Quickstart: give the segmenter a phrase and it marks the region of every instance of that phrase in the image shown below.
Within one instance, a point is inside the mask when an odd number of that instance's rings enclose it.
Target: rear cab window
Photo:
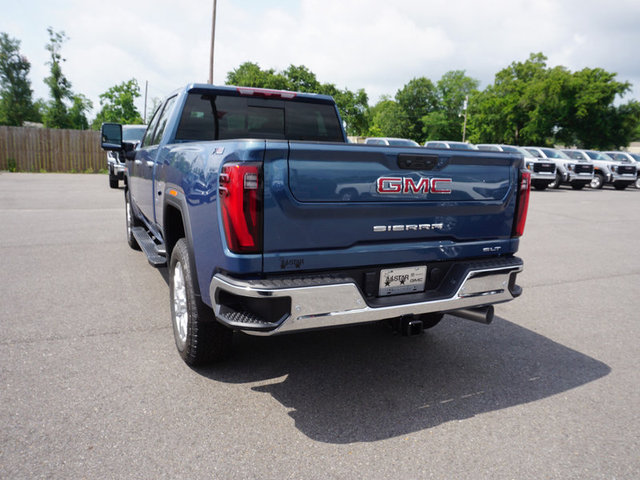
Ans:
[[[176,141],[196,141],[250,138],[294,140],[345,143],[338,115],[333,105],[295,100],[282,100],[244,97],[240,96],[190,93],[187,98],[176,134]]]

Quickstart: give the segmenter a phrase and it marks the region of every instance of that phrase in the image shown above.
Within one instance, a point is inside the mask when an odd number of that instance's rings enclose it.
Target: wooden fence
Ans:
[[[25,172],[97,172],[106,168],[106,153],[100,149],[100,133],[95,131],[35,128],[36,127],[14,127],[0,126],[0,170],[7,170]]]

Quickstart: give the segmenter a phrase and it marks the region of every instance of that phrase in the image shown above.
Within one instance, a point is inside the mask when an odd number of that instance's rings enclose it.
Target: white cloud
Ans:
[[[533,52],[544,52],[551,66],[561,64],[573,70],[590,66],[618,72],[618,79],[632,82],[637,90],[640,86],[640,63],[635,60],[635,48],[640,42],[640,1],[612,0],[606,3],[593,0],[433,0],[426,2],[418,0],[290,0],[275,2],[252,0],[218,0],[214,83],[224,83],[227,73],[247,60],[257,62],[263,68],[285,69],[289,64],[306,65],[322,81],[353,89],[364,88],[374,102],[382,94],[392,95],[413,77],[426,76],[436,82],[447,70],[462,69],[485,85],[493,81],[494,74],[514,61],[523,61]],[[0,9],[8,14],[0,29],[21,40],[23,51],[32,62],[32,82],[37,97],[49,97],[42,80],[47,75],[46,28],[50,25],[66,32],[70,39],[62,48],[67,61],[62,70],[73,84],[74,90],[89,96],[98,108],[98,96],[111,86],[134,77],[143,86],[149,80],[149,98],[162,96],[191,81],[207,81],[212,1],[184,0],[179,4],[168,0],[112,0],[108,3],[89,0],[32,1],[21,4],[0,0]]]

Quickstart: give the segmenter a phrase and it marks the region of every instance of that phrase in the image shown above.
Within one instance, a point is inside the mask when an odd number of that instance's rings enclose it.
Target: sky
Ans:
[[[481,89],[492,83],[497,72],[515,61],[525,61],[531,53],[541,52],[548,57],[548,66],[562,65],[573,71],[598,67],[617,74],[617,80],[631,82],[632,90],[623,100],[640,99],[640,0],[354,0],[218,0],[215,43],[214,84],[225,84],[226,74],[248,60],[265,69],[285,70],[289,65],[305,65],[322,82],[353,90],[364,88],[372,105],[384,95],[392,96],[413,78],[425,76],[435,83],[447,70],[462,70],[480,81]],[[31,63],[30,77],[35,98],[50,98],[43,80],[48,75],[47,28],[65,32],[69,39],[62,46],[63,71],[75,92],[86,96],[94,103],[91,119],[100,108],[99,95],[113,86],[134,77],[140,83],[142,96],[148,83],[148,104],[191,82],[208,82],[213,0],[0,0],[0,30],[21,41],[21,52]],[[138,109],[143,112],[144,98],[137,100]]]

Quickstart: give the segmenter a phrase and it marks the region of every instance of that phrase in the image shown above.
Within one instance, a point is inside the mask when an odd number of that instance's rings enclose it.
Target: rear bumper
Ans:
[[[273,280],[242,280],[219,274],[215,275],[210,285],[210,293],[216,318],[222,323],[232,328],[256,335],[269,335],[371,322],[408,315],[436,312],[444,312],[505,302],[520,295],[521,289],[515,284],[516,276],[523,268],[522,260],[516,257],[495,260],[461,263],[454,268],[436,291],[409,294],[383,298],[383,302],[376,305],[365,297],[354,281],[344,277],[302,277]]]

